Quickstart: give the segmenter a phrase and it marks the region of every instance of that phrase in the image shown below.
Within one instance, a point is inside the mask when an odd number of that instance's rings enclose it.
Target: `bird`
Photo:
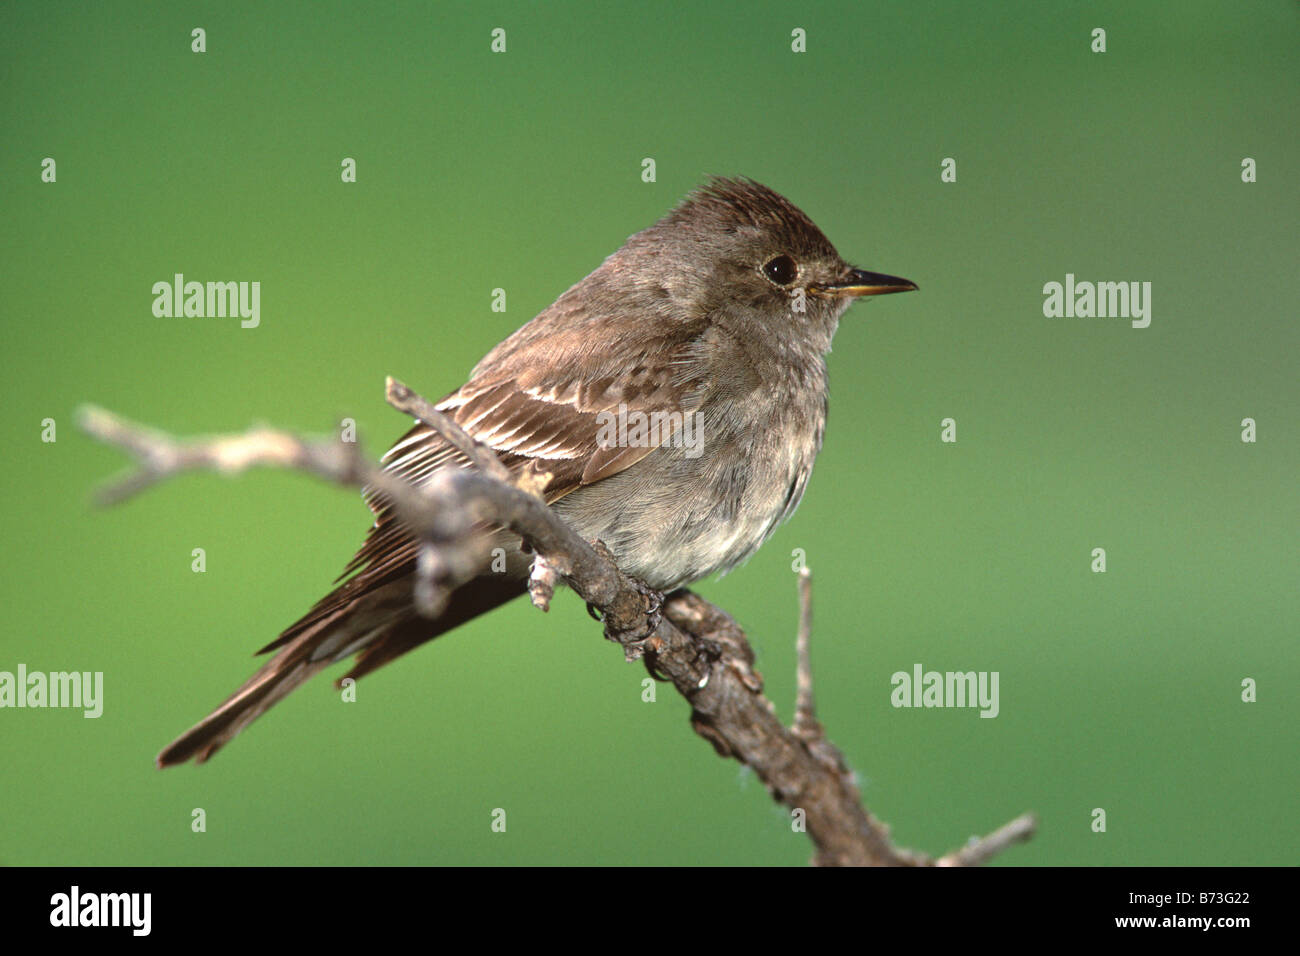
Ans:
[[[749,178],[711,178],[654,224],[632,236],[602,264],[489,352],[462,385],[435,405],[475,439],[493,449],[512,475],[539,481],[546,504],[589,541],[602,541],[622,570],[648,588],[666,593],[741,564],[795,511],[805,492],[824,434],[828,405],[827,353],[842,315],[858,298],[916,290],[912,281],[850,266],[809,217],[780,193]],[[274,655],[219,707],[165,748],[157,757],[158,767],[205,760],[314,673],[354,656],[352,669],[338,681],[362,677],[428,641],[527,592],[531,558],[517,536],[492,528],[493,541],[506,557],[454,590],[436,618],[422,617],[412,599],[418,546],[387,501],[369,488],[364,496],[375,517],[364,542],[327,595],[259,652]],[[383,469],[412,484],[428,482],[443,469],[470,467],[468,459],[426,424],[418,422],[382,457]],[[611,430],[612,420],[655,419],[671,428]]]

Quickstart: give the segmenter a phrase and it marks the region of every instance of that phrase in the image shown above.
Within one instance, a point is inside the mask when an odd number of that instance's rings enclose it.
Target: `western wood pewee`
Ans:
[[[799,503],[821,445],[827,410],[826,354],[841,316],[855,298],[916,289],[908,280],[855,269],[844,262],[819,229],[785,197],[751,180],[717,179],[692,194],[658,223],[634,235],[603,264],[490,352],[471,373],[470,381],[437,404],[465,430],[494,449],[512,472],[551,473],[544,497],[585,538],[603,540],[623,570],[657,590],[669,591],[746,560]],[[516,535],[493,533],[505,555],[504,570],[487,569],[454,592],[444,612],[433,621],[418,615],[411,597],[417,545],[382,499],[372,493],[367,499],[377,518],[338,586],[262,651],[278,652],[218,709],[167,747],[158,757],[159,766],[206,758],[315,672],[356,653],[349,677],[359,677],[440,634],[525,592],[530,562]],[[418,423],[385,456],[386,469],[417,482],[467,461],[430,428]]]

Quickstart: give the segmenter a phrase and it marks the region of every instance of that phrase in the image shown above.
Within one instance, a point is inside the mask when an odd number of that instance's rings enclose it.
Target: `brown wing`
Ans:
[[[588,368],[586,377],[577,372],[583,365],[555,360],[565,344],[542,340],[512,355],[505,369],[481,369],[473,380],[438,403],[463,429],[497,451],[504,464],[516,475],[526,469],[552,475],[542,493],[550,503],[580,487],[622,471],[654,450],[665,436],[653,431],[644,443],[632,446],[602,444],[603,428],[621,412],[694,412],[699,406],[708,382],[681,376],[676,366],[665,370],[664,361],[673,365],[682,352],[670,343],[658,342],[647,345],[640,361],[617,369]],[[363,545],[339,577],[340,585],[259,653],[275,649],[374,590],[413,571],[416,543],[381,496],[368,490],[365,498],[377,517]],[[427,481],[439,468],[467,466],[466,459],[425,424],[417,423],[384,455],[385,469],[412,482]],[[688,330],[683,330],[681,348],[689,347]]]

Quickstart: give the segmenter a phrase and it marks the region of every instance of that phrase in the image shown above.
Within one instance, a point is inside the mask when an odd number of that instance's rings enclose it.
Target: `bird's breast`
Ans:
[[[825,419],[825,395],[815,393],[798,396],[755,395],[705,406],[699,413],[693,442],[666,443],[624,471],[575,491],[553,505],[587,539],[600,539],[609,547],[623,570],[653,587],[668,590],[732,568],[750,557],[778,525],[792,514],[803,496],[820,445]]]

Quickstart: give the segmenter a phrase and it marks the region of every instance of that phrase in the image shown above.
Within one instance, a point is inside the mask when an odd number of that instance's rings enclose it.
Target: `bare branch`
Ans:
[[[356,484],[354,476],[369,469],[357,454],[355,445],[347,443],[308,445],[283,432],[261,428],[242,434],[181,442],[164,433],[138,425],[98,407],[86,406],[78,411],[78,423],[85,432],[105,443],[122,448],[137,460],[139,471],[101,489],[96,497],[97,503],[104,505],[117,504],[161,480],[186,471],[213,470],[232,476],[258,464],[306,471],[342,484]],[[394,489],[399,496],[413,491],[409,485],[401,483],[403,487]]]
[[[824,730],[816,718],[810,655],[810,646],[812,619],[811,572],[806,566],[800,569],[798,585],[800,610],[799,624],[796,641],[797,663],[797,695],[794,721],[792,727],[793,732],[805,741],[820,739],[824,734]]]
[[[722,754],[750,766],[776,800],[805,814],[807,830],[817,849],[815,863],[833,865],[976,865],[1033,834],[1036,823],[1028,814],[938,860],[892,846],[886,828],[865,811],[853,775],[815,717],[809,651],[812,609],[810,576],[800,576],[799,692],[794,729],[784,727],[762,691],[762,677],[753,669],[754,655],[742,630],[727,613],[685,590],[665,598],[621,572],[604,544],[587,542],[537,496],[538,484],[516,484],[493,452],[404,385],[389,378],[387,395],[394,406],[431,426],[477,467],[441,470],[424,484],[414,484],[363,460],[352,443],[306,441],[286,432],[268,429],[183,442],[94,407],[81,411],[81,427],[96,439],[123,449],[136,459],[137,470],[101,491],[100,502],[116,503],[168,477],[203,468],[231,474],[259,465],[300,470],[343,485],[371,488],[383,495],[420,544],[413,600],[422,613],[436,615],[453,589],[480,572],[486,561],[483,528],[490,524],[517,532],[537,556],[529,580],[534,603],[545,609],[560,578],[602,616],[606,637],[622,645],[627,660],[644,659],[653,674],[671,682],[692,707],[691,726]]]
[[[992,833],[982,838],[974,837],[964,848],[949,853],[936,862],[936,866],[980,866],[1015,843],[1028,841],[1037,829],[1037,820],[1035,816],[1027,813],[1011,821]]]
[[[96,499],[101,506],[118,503],[164,479],[194,470],[213,470],[230,475],[261,465],[299,470],[342,485],[373,488],[383,495],[421,543],[414,598],[421,612],[434,617],[445,604],[448,593],[475,573],[482,563],[485,541],[476,531],[474,517],[495,510],[490,497],[457,487],[464,482],[461,473],[447,472],[424,486],[414,485],[363,460],[354,443],[338,441],[309,442],[286,432],[261,427],[243,434],[184,441],[134,424],[108,411],[91,406],[79,410],[78,421],[83,430],[99,440],[124,449],[137,460],[138,470],[101,490]]]

